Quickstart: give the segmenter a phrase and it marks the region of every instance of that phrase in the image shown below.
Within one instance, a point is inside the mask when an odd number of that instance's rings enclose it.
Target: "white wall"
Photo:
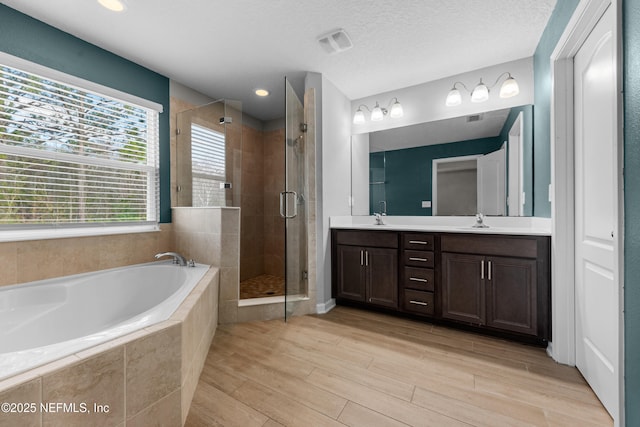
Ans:
[[[395,119],[385,116],[384,120],[379,122],[372,122],[368,119],[369,113],[364,109],[367,122],[361,125],[353,125],[353,133],[357,134],[393,128],[466,115],[534,103],[533,57],[522,59],[477,70],[418,85],[351,101],[351,110],[350,117],[352,118],[359,105],[364,104],[371,109],[377,101],[385,108],[393,97],[397,97],[403,108],[404,114],[402,118]],[[481,103],[470,103],[470,94],[461,88],[463,100],[461,105],[454,107],[446,107],[445,102],[448,93],[455,82],[460,81],[472,90],[481,78],[488,87],[494,84],[499,75],[504,72],[510,72],[519,84],[520,93],[512,98],[502,99],[498,96],[501,85],[505,78],[501,78],[499,82],[490,92],[488,101]]]
[[[370,189],[369,142],[369,133],[352,135],[351,146],[351,156],[352,160],[351,167],[352,167],[351,174],[352,181],[351,186],[353,196],[351,210],[351,215],[369,215],[370,209],[370,199],[369,201]]]
[[[316,93],[322,93],[317,102],[321,105],[320,116],[315,118],[318,130],[317,141],[318,158],[317,169],[318,202],[317,213],[317,232],[317,263],[318,267],[317,284],[317,300],[319,312],[331,304],[331,256],[329,218],[336,215],[351,215],[349,200],[351,192],[351,164],[350,145],[351,135],[350,100],[331,82],[317,73],[309,73],[306,80],[306,87],[316,87]]]

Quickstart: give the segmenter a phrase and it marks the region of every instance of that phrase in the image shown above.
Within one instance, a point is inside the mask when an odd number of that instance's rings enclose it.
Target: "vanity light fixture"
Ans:
[[[375,105],[372,109],[363,104],[360,105],[354,115],[353,122],[356,125],[365,123],[366,119],[364,114],[363,107],[370,112],[370,117],[371,121],[382,121],[387,113],[392,118],[399,118],[403,116],[403,109],[397,98],[395,97],[390,100],[387,108],[381,107],[377,101]]]
[[[98,0],[98,3],[107,9],[114,12],[123,12],[126,8],[126,6],[123,0]]]
[[[456,85],[460,85],[471,94],[471,102],[478,103],[487,101],[489,98],[489,93],[491,88],[495,87],[502,77],[507,76],[501,87],[499,94],[500,98],[509,98],[519,94],[519,87],[517,81],[513,78],[509,72],[504,72],[498,77],[493,85],[489,87],[483,82],[481,77],[480,81],[471,92],[463,82],[455,82],[448,94],[445,102],[447,106],[456,106],[462,104],[462,97],[459,89]]]

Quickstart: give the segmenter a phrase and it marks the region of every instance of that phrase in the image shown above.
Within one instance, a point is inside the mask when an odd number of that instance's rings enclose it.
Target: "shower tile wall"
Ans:
[[[219,267],[220,272],[219,291],[219,310],[218,319],[220,324],[235,323],[238,315],[240,244],[240,212],[239,208],[211,207],[203,208],[180,207],[171,209],[174,223],[176,249],[186,257],[199,262]]]
[[[284,219],[280,216],[279,205],[279,193],[284,190],[284,172],[285,164],[283,144],[285,136],[283,128],[265,132],[243,125],[242,170],[241,226],[241,265],[240,282],[265,274],[278,277],[284,277]]]
[[[264,265],[265,255],[264,251],[265,233],[265,225],[263,220],[265,195],[263,190],[265,179],[263,132],[247,126],[243,126],[242,167],[241,228],[241,265],[240,282],[264,274]]]
[[[264,273],[272,276],[285,277],[285,262],[284,258],[285,252],[285,220],[280,216],[279,205],[279,193],[285,189],[285,153],[283,147],[285,132],[284,128],[271,131],[264,132],[264,228],[265,232],[264,241]]]

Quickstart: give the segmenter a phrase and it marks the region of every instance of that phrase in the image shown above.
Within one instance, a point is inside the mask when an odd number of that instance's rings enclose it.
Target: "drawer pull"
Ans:
[[[429,243],[425,241],[410,240],[409,243],[412,244],[428,245]]]
[[[428,303],[420,301],[412,300],[408,301],[412,304],[423,306],[428,306]]]
[[[411,281],[413,281],[427,283],[428,283],[428,281],[427,279],[411,277],[408,279]]]
[[[415,261],[426,262],[429,260],[426,258],[410,257],[409,260],[411,261]]]

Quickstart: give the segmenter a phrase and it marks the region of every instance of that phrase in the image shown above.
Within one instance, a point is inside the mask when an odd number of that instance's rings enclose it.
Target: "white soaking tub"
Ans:
[[[0,380],[148,326],[168,319],[206,273],[210,266],[198,264],[194,267],[183,267],[166,262],[154,262],[4,287],[0,288]]]

